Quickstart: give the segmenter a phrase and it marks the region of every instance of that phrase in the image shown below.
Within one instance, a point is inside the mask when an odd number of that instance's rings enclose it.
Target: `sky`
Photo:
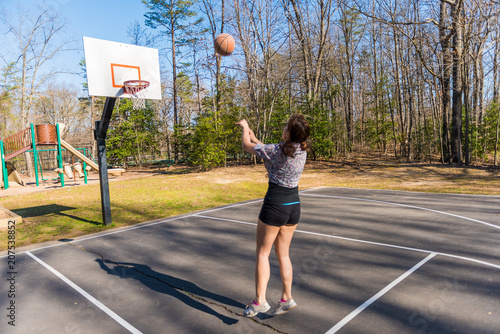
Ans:
[[[127,28],[136,21],[144,27],[144,14],[147,8],[140,0],[25,0],[0,0],[0,9],[6,10],[10,18],[16,16],[18,6],[35,9],[51,7],[62,17],[68,21],[63,36],[69,40],[75,40],[74,50],[61,53],[57,60],[57,65],[62,67],[71,72],[81,72],[79,63],[84,56],[83,49],[83,36],[130,44],[130,39],[127,35]],[[74,74],[66,74],[57,76],[57,81],[75,85],[78,90],[85,81],[81,76]],[[2,47],[1,53],[8,52],[8,48]]]

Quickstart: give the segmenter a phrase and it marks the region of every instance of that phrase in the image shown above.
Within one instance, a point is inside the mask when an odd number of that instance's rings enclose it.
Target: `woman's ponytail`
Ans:
[[[282,148],[285,155],[289,157],[293,157],[296,151],[296,147],[295,144],[300,144],[301,150],[307,150],[309,145],[308,140],[310,133],[310,127],[307,121],[304,116],[300,114],[296,114],[291,116],[287,124],[287,128],[289,133],[287,140],[283,143]]]
[[[293,157],[294,156],[296,151],[296,147],[294,143],[289,139],[288,140],[284,142],[282,148],[285,155],[289,157]]]

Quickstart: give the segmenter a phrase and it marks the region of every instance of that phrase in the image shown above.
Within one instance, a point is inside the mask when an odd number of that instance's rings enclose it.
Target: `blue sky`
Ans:
[[[82,37],[84,36],[125,43],[131,43],[130,39],[127,35],[127,28],[136,21],[144,27],[144,15],[146,8],[144,4],[139,0],[22,0],[0,0],[0,7],[8,11],[10,18],[15,16],[19,5],[25,8],[33,8],[31,9],[52,7],[62,17],[68,20],[63,38],[70,40],[75,40],[74,46],[76,50],[72,51],[67,51],[61,54],[58,59],[58,66],[62,64],[66,70],[77,72],[80,70],[79,62],[84,57]],[[67,83],[72,84],[79,88],[84,80],[77,75],[60,75],[57,80]]]

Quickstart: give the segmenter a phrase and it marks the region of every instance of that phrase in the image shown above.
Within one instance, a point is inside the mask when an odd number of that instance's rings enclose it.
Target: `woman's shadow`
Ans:
[[[100,267],[109,274],[125,279],[134,279],[140,282],[145,286],[157,292],[169,295],[176,298],[189,306],[218,318],[226,324],[232,325],[238,322],[238,320],[230,317],[225,316],[215,311],[202,302],[198,301],[182,291],[188,292],[198,297],[208,298],[220,304],[224,304],[244,309],[244,305],[234,300],[224,296],[210,292],[201,288],[194,283],[155,271],[146,265],[123,262],[110,262],[100,259],[96,259]],[[108,263],[113,264],[113,268],[108,267]]]

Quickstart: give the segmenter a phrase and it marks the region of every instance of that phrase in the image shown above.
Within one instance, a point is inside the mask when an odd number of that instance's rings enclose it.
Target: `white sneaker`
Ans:
[[[278,304],[272,313],[274,315],[280,315],[285,313],[297,306],[297,304],[292,298],[287,301],[284,302],[280,300],[278,303]]]
[[[264,313],[268,311],[271,307],[266,301],[264,304],[258,304],[254,301],[253,301],[248,305],[247,305],[243,313],[245,317],[252,317],[258,314],[259,313]]]

